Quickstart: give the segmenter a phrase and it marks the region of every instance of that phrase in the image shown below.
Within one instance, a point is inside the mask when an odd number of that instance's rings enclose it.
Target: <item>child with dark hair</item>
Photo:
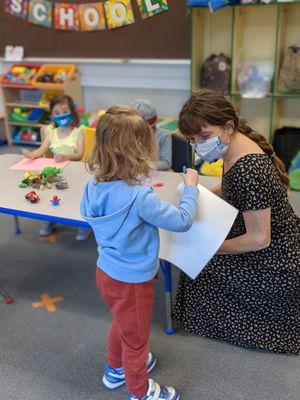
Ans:
[[[25,150],[24,156],[30,159],[35,159],[43,156],[49,150],[51,151],[54,158],[57,162],[69,161],[77,161],[81,160],[84,152],[84,135],[82,127],[79,126],[79,117],[76,111],[73,99],[67,95],[55,95],[50,102],[50,112],[52,120],[51,124],[42,127],[41,130],[43,141],[40,147],[33,151]],[[55,224],[51,222],[46,222],[40,230],[40,236],[48,236],[53,231]],[[79,228],[76,236],[76,240],[81,241],[87,239],[90,230],[82,228]]]

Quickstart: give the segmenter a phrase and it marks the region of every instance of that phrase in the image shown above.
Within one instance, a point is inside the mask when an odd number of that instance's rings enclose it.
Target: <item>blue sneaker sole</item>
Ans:
[[[111,382],[107,379],[105,375],[103,375],[102,382],[102,383],[106,388],[111,390],[116,389],[119,387],[120,387],[125,384],[125,379],[117,382]],[[152,362],[148,365],[147,372],[149,373],[153,370],[157,363],[157,360],[155,356],[153,354]],[[178,400],[179,398],[175,397],[174,400]]]
[[[123,385],[124,385],[125,381],[125,379],[121,381],[113,383],[108,380],[105,376],[105,374],[102,379],[102,383],[105,387],[106,388],[112,390],[117,388]]]

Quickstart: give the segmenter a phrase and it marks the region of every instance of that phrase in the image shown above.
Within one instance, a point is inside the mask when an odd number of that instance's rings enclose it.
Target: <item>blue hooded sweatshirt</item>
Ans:
[[[141,283],[151,280],[156,274],[158,270],[159,235],[158,228],[176,232],[183,232],[189,230],[196,216],[198,193],[198,188],[188,185],[184,186],[184,193],[178,208],[158,198],[151,187],[139,185],[131,185],[122,180],[97,183],[93,177],[86,185],[81,204],[81,215],[89,223],[93,230],[97,241],[99,254],[97,266],[114,279],[129,283]]]

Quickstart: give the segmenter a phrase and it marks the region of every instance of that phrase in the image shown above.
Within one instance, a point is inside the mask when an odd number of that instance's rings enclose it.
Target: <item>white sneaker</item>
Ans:
[[[180,399],[180,395],[177,389],[176,389],[172,387],[165,387],[160,385],[151,379],[149,379],[149,384],[147,393],[143,398],[139,399],[135,396],[133,395],[129,395],[129,399],[132,400],[178,400]]]
[[[76,237],[75,236],[76,241],[83,241],[87,240],[90,234],[90,228],[83,228],[79,227],[77,232]]]
[[[112,368],[108,365],[106,365],[102,381],[105,387],[109,389],[115,389],[125,384],[125,376],[124,369],[122,368],[114,369]],[[157,360],[155,356],[152,352],[149,352],[147,360],[147,371],[148,373],[152,371],[156,364]]]
[[[39,235],[43,237],[46,237],[50,235],[53,231],[55,227],[55,224],[56,223],[47,221],[48,222],[45,222],[39,232]]]

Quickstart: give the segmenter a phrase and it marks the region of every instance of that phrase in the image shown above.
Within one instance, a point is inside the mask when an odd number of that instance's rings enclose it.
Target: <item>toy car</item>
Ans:
[[[36,203],[40,201],[40,198],[35,191],[33,191],[29,192],[29,193],[25,195],[25,198],[32,203]]]

